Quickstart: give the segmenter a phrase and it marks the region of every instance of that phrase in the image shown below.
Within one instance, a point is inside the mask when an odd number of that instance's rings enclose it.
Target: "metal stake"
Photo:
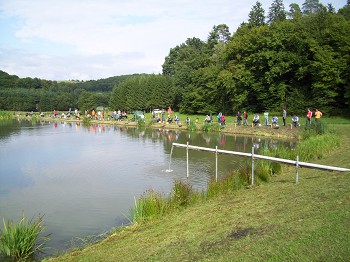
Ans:
[[[297,154],[296,165],[296,183],[298,183],[298,175],[299,161],[299,157]]]
[[[217,183],[218,175],[218,158],[217,145],[216,147],[216,181]]]
[[[252,157],[251,155],[252,161],[252,185],[254,185],[254,145],[252,148]]]
[[[189,142],[187,141],[186,153],[187,163],[187,179],[189,176],[189,150],[188,145],[189,147]]]

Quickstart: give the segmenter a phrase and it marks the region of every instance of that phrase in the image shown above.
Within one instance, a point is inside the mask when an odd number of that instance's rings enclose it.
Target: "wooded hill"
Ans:
[[[282,0],[274,0],[266,13],[259,1],[251,8],[248,21],[241,24],[233,35],[225,24],[215,25],[205,41],[195,37],[189,38],[183,43],[171,49],[165,58],[162,75],[139,75],[115,77],[96,81],[78,82],[58,82],[35,79],[20,79],[14,76],[6,76],[3,71],[0,75],[0,109],[13,110],[31,110],[35,104],[42,110],[50,110],[54,109],[65,110],[70,107],[77,107],[82,110],[95,108],[99,105],[108,105],[112,109],[130,110],[140,109],[148,111],[152,108],[165,108],[169,106],[184,113],[196,113],[203,114],[221,112],[228,114],[233,114],[238,111],[247,110],[251,112],[261,112],[265,110],[281,112],[284,107],[290,113],[304,114],[308,107],[317,108],[328,114],[349,115],[350,108],[350,1],[337,12],[331,4],[325,6],[317,0],[306,0],[302,6],[292,3],[287,11]]]

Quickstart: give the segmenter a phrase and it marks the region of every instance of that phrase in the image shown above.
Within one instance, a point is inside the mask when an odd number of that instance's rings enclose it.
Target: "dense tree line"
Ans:
[[[22,78],[0,71],[0,110],[37,111],[51,111],[55,109],[62,111],[77,108],[83,110],[87,109],[90,110],[99,106],[107,107],[110,99],[110,95],[114,87],[129,77],[128,75],[112,77],[105,79],[86,81],[52,81],[35,78]]]
[[[256,112],[260,112],[264,110],[279,111],[286,107],[289,112],[300,113],[305,111],[307,107],[318,107],[327,113],[338,114],[349,112],[350,94],[350,51],[350,2],[336,13],[332,5],[324,6],[317,0],[306,0],[302,7],[296,4],[291,4],[287,13],[282,0],[273,0],[267,16],[259,1],[253,6],[249,15],[249,20],[241,25],[230,38],[226,25],[215,26],[205,42],[195,38],[188,39],[185,43],[171,49],[163,65],[163,74],[174,78],[175,89],[179,94],[174,106],[179,108],[181,112],[201,113],[216,112],[221,111],[230,114],[243,109]]]
[[[232,36],[226,24],[214,25],[205,41],[195,37],[189,38],[183,43],[171,49],[165,58],[162,75],[145,75],[119,76],[85,82],[75,81],[50,81],[33,78],[19,78],[0,71],[0,109],[11,110],[67,110],[68,108],[91,109],[101,105],[116,109],[131,111],[139,109],[146,110],[171,106],[176,110],[186,113],[197,113],[204,114],[222,111],[226,114],[234,114],[239,110],[258,112],[265,110],[281,112],[284,107],[290,113],[303,114],[308,107],[319,107],[324,113],[348,115],[350,110],[350,1],[342,8],[336,11],[330,3],[326,7],[317,0],[306,0],[302,6],[292,3],[287,11],[282,0],[273,0],[267,14],[259,1],[250,9],[248,21],[242,23]]]
[[[147,74],[130,77],[118,85],[114,90],[111,96],[109,106],[113,109],[118,109],[127,111],[142,110],[150,111],[151,109],[158,108],[166,108],[174,104],[175,91],[172,81],[172,77],[159,75],[148,75]]]

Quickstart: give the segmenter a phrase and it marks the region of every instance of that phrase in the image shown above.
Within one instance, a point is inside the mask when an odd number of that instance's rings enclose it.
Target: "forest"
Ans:
[[[214,25],[206,40],[193,37],[170,49],[164,60],[162,74],[138,74],[112,77],[105,79],[86,81],[55,81],[27,78],[19,78],[0,71],[0,109],[30,111],[68,110],[68,108],[91,109],[101,106],[128,111],[170,107],[183,113],[202,114],[221,112],[225,114],[234,114],[238,111],[260,112],[267,110],[280,113],[284,108],[292,114],[304,114],[309,107],[316,108],[330,115],[350,115],[350,1],[343,7],[336,11],[331,4],[324,5],[317,0],[307,0],[300,6],[292,2],[287,10],[282,0],[273,0],[269,8],[266,12],[259,1],[250,9],[248,21],[244,22],[231,34],[229,27],[225,24]]]

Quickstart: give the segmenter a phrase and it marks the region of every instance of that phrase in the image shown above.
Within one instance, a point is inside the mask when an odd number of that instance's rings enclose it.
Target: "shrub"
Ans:
[[[142,127],[145,126],[145,122],[144,119],[140,118],[138,118],[137,121],[137,125],[138,127]]]
[[[85,126],[89,126],[91,122],[91,119],[87,117],[84,117],[82,123],[83,121],[83,125]]]
[[[43,220],[43,216],[39,215],[37,219],[34,220],[33,218],[27,222],[23,212],[22,214],[22,218],[18,224],[16,224],[11,220],[7,221],[7,224],[3,219],[3,231],[0,231],[0,253],[5,256],[13,258],[17,260],[26,259],[33,256],[37,253],[42,251],[44,246],[49,240],[49,235],[40,237],[39,235],[44,231]]]
[[[133,222],[134,223],[136,223],[149,220],[160,217],[166,213],[168,208],[167,207],[167,203],[165,199],[162,195],[158,193],[153,190],[148,190],[142,195],[138,201],[137,202],[135,198],[135,208],[131,209],[131,214]]]
[[[209,132],[211,130],[212,126],[210,123],[206,123],[206,121],[202,126],[201,130],[204,132]]]
[[[12,118],[12,116],[10,112],[2,111],[0,109],[0,120],[7,120]]]
[[[196,129],[196,123],[194,122],[190,122],[187,127],[188,130],[191,131],[195,131]]]
[[[208,184],[207,191],[207,198],[209,198],[214,197],[223,193],[229,192],[233,192],[242,188],[247,185],[248,185],[250,176],[249,164],[245,164],[239,167],[239,169],[231,171],[221,178],[216,181],[214,177],[211,178]]]
[[[188,206],[191,202],[192,198],[195,194],[195,192],[190,184],[178,180],[174,182],[174,187],[173,185],[172,193],[170,198],[171,206],[174,208]]]

